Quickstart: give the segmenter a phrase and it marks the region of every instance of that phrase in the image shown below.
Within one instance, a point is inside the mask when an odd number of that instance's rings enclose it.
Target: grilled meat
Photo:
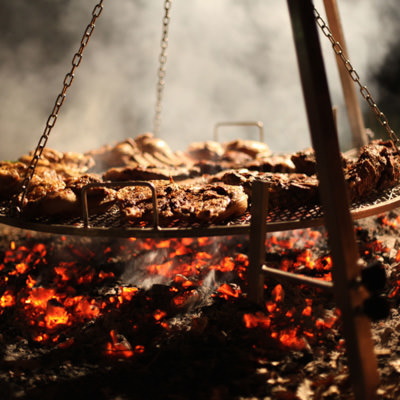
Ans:
[[[86,154],[92,157],[95,161],[95,165],[94,170],[100,172],[112,167],[116,167],[130,165],[140,163],[147,165],[148,161],[142,157],[135,141],[130,138],[128,138],[123,141],[119,142],[112,146],[108,145],[103,146],[98,149],[87,152]]]
[[[159,212],[160,224],[167,224],[176,220],[181,223],[187,223],[191,224],[196,223],[202,224],[207,223],[217,223],[235,217],[242,215],[247,209],[247,197],[242,188],[227,185],[220,183],[216,184],[194,185],[164,184],[156,183],[157,208]],[[126,187],[118,191],[117,196],[120,208],[125,219],[131,223],[140,223],[140,221],[150,221],[153,216],[152,196],[149,188],[140,186],[138,187]]]
[[[67,177],[59,186],[55,185],[45,185],[34,180],[28,193],[23,206],[24,215],[31,217],[46,216],[77,216],[82,215],[82,197],[81,199],[82,189],[89,184],[98,183],[101,185],[102,180],[94,175],[90,175],[86,174],[79,177]],[[89,213],[104,211],[113,205],[116,199],[116,191],[112,189],[101,186],[96,186],[88,188],[87,193],[88,209]]]
[[[246,168],[244,169],[254,170],[262,172],[269,172],[292,173],[298,172],[290,156],[286,155],[270,155],[272,156],[260,158],[243,164],[240,168]]]
[[[155,138],[151,133],[146,133],[136,137],[135,139],[129,138],[117,143],[113,146],[107,145],[95,150],[85,153],[94,158],[96,164],[95,171],[102,171],[114,167],[132,166],[139,165],[142,167],[151,167],[166,168],[171,167],[184,166],[186,160],[172,152],[167,143],[159,138]]]
[[[65,176],[78,176],[86,172],[95,165],[95,161],[91,156],[75,152],[60,152],[53,149],[45,148],[42,153],[37,165],[40,166],[50,168]],[[29,166],[33,156],[33,152],[31,152],[27,155],[24,155],[17,160]]]
[[[103,198],[109,196],[110,189],[102,185],[103,181],[100,176],[92,174],[87,174],[77,177],[72,177],[65,179],[66,188],[71,189],[77,196],[81,197],[82,189],[86,186],[92,184],[99,184],[91,187],[87,190],[88,197],[99,198]]]
[[[225,154],[232,152],[237,152],[246,154],[253,159],[264,157],[271,155],[271,151],[268,145],[262,142],[251,140],[243,140],[237,139],[239,140],[234,140],[226,143],[224,147],[225,147]]]
[[[19,191],[27,169],[26,165],[20,162],[0,162],[0,200],[5,200],[9,199]]]
[[[345,177],[348,187],[351,200],[359,200],[376,190],[379,191],[394,186],[400,182],[400,163],[398,151],[396,147],[392,141],[386,141],[376,140],[361,148],[358,160],[345,172]]]
[[[65,188],[65,183],[62,176],[52,169],[44,167],[37,167],[35,173],[32,178],[28,188],[26,199],[28,201],[35,201],[43,197],[49,193],[54,191],[61,190]]]
[[[207,141],[203,142],[194,142],[189,145],[186,151],[187,156],[191,159],[197,161],[220,161],[225,151],[224,147],[221,143],[214,141]]]
[[[235,170],[224,171],[210,178],[209,182],[213,183],[218,182],[222,182],[229,185],[237,185],[243,187],[251,201],[251,189],[252,183],[256,180],[260,180],[268,184],[269,204],[270,207],[289,208],[293,208],[300,205],[313,204],[318,201],[318,179],[314,176],[310,177],[304,174],[295,174],[275,173],[252,171],[245,169]]]
[[[184,167],[165,168],[153,167],[149,166],[145,167],[137,165],[135,166],[130,166],[110,169],[103,174],[103,179],[107,181],[118,181],[141,180],[147,181],[152,180],[169,180],[180,181],[196,177],[200,175],[200,169],[195,167],[188,168]]]
[[[53,216],[58,215],[63,216],[78,215],[80,208],[80,203],[78,198],[74,192],[69,188],[62,188],[49,191],[44,191],[39,197],[37,191],[35,191],[36,196],[28,198],[25,202],[23,210],[24,216],[32,217],[49,216]]]
[[[115,190],[101,184],[110,181],[153,181],[157,191],[157,202],[161,220],[166,224],[179,219],[184,223],[213,223],[237,216],[245,211],[252,194],[252,182],[260,180],[268,184],[269,206],[289,209],[318,203],[318,180],[315,174],[316,163],[313,150],[310,149],[290,155],[271,155],[267,146],[259,142],[238,140],[221,144],[214,142],[193,143],[184,154],[173,153],[163,141],[150,134],[145,134],[87,154],[58,152],[51,149],[45,149],[28,187],[23,206],[24,212],[30,216],[48,215],[52,216],[81,215],[82,188],[91,183],[99,184],[87,189],[88,208],[91,213],[106,210],[117,202],[125,219],[134,224],[142,220],[149,222],[153,213],[150,188],[139,186]],[[344,174],[351,201],[358,201],[375,192],[394,186],[400,182],[400,161],[398,151],[392,141],[377,140],[363,147],[356,162],[347,156],[342,157]],[[20,192],[22,183],[25,177],[30,156],[22,156],[18,162],[0,162],[0,200],[8,200]],[[92,166],[94,160],[122,166],[109,168],[101,175],[84,172]],[[187,162],[187,166],[180,165]]]
[[[316,174],[316,163],[314,151],[311,147],[302,151],[297,152],[290,156],[290,158],[293,163],[295,167],[296,172],[305,174],[310,175]]]
[[[224,169],[231,168],[235,166],[240,166],[249,161],[264,157],[270,156],[271,152],[269,148],[265,143],[249,140],[234,140],[229,142],[221,143],[215,141],[195,142],[189,145],[185,153],[189,159],[193,160],[196,162],[216,162],[225,164]]]
[[[143,153],[149,155],[156,160],[158,164],[169,166],[181,166],[185,165],[184,161],[174,153],[172,151],[167,143],[163,140],[159,138],[155,138],[152,133],[146,133],[136,137],[135,142],[138,146],[139,150]]]
[[[5,200],[9,199],[14,195],[20,193],[22,183],[25,177],[27,170],[27,166],[21,162],[0,162],[0,199]],[[42,166],[38,166],[35,171],[28,188],[27,199],[35,200],[36,199],[43,196],[50,191],[64,188],[65,184],[62,177],[54,170]]]
[[[295,153],[290,155],[290,159],[294,165],[296,173],[303,173],[311,176],[312,175],[316,174],[316,162],[314,150],[310,148]],[[342,166],[344,170],[350,168],[354,164],[354,160],[351,159],[342,154],[341,156]]]

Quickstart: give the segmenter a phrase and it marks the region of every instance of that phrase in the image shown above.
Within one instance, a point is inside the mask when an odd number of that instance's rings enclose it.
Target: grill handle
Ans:
[[[264,142],[264,126],[262,121],[233,121],[229,122],[219,122],[215,124],[214,129],[214,141],[219,141],[219,135],[218,133],[221,127],[229,127],[236,126],[234,127],[243,126],[248,127],[253,126],[258,128],[259,134],[259,140],[260,142]]]
[[[87,195],[88,190],[94,187],[104,187],[113,188],[118,187],[118,188],[130,186],[146,186],[150,189],[152,194],[153,214],[153,221],[154,229],[157,230],[159,229],[159,215],[157,207],[157,197],[154,185],[151,183],[143,181],[124,181],[120,182],[106,182],[92,183],[85,185],[82,189],[81,196],[82,212],[84,227],[86,228],[90,228],[89,223],[89,215]]]

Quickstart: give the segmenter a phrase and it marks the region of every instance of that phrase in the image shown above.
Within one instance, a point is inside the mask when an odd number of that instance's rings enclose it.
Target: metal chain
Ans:
[[[39,160],[46,145],[50,134],[56,122],[60,110],[66,97],[66,92],[71,85],[74,79],[74,74],[81,62],[83,53],[93,33],[95,26],[95,22],[100,15],[103,9],[103,0],[101,0],[94,8],[92,12],[92,18],[82,37],[79,50],[74,55],[72,61],[72,68],[66,75],[63,82],[63,88],[61,92],[57,97],[51,113],[48,119],[43,133],[34,152],[33,156],[22,183],[20,191],[12,200],[12,212],[20,213],[22,209],[22,205],[27,193],[31,180],[33,176]],[[22,193],[21,197],[19,199],[19,193]]]
[[[379,108],[373,98],[368,88],[361,84],[359,75],[354,69],[352,65],[345,55],[342,47],[339,42],[335,40],[330,29],[320,15],[318,11],[314,7],[314,15],[317,23],[323,33],[330,41],[332,45],[333,49],[337,56],[339,56],[349,74],[352,79],[359,87],[360,93],[376,116],[377,120],[386,131],[390,138],[394,143],[397,147],[399,141],[398,137],[394,131],[390,126],[387,118],[383,112]]]
[[[161,52],[159,58],[158,80],[157,87],[157,94],[155,111],[153,133],[154,131],[155,136],[158,136],[160,131],[161,120],[162,102],[165,83],[166,67],[167,56],[168,38],[168,32],[170,20],[170,10],[172,2],[171,0],[165,0],[164,5],[164,9],[165,13],[163,19],[163,25],[161,43]]]

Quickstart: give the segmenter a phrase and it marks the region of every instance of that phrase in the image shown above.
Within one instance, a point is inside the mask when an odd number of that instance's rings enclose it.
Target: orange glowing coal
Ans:
[[[134,286],[120,285],[114,271],[98,269],[93,262],[100,257],[94,251],[69,244],[65,236],[62,240],[68,253],[73,255],[72,260],[59,260],[50,266],[49,258],[53,260],[55,251],[52,244],[34,243],[30,245],[11,242],[0,263],[0,314],[7,308],[15,307],[24,318],[32,339],[39,342],[59,343],[60,331],[65,335],[66,329],[98,318],[128,302],[134,303],[140,289]],[[114,253],[120,254],[122,259],[134,259],[136,255],[155,250],[165,253],[164,261],[150,264],[145,267],[149,275],[163,276],[170,279],[170,290],[173,294],[172,304],[179,309],[199,298],[198,289],[203,283],[206,276],[213,270],[223,278],[224,274],[231,279],[235,277],[240,280],[236,283],[226,281],[216,285],[213,294],[227,301],[235,301],[243,295],[240,283],[244,281],[248,264],[248,256],[241,251],[244,243],[236,242],[238,248],[232,252],[222,240],[217,246],[214,238],[184,238],[157,241],[130,239],[117,246],[109,245],[103,247],[102,265],[111,262]],[[284,302],[284,292],[281,285],[276,285],[272,292],[271,301],[266,303],[265,313],[248,314],[244,316],[246,326],[250,328],[256,326],[268,330],[271,325],[271,317],[264,314],[273,313],[278,315],[280,311],[276,304]],[[130,357],[145,350],[140,345],[133,347],[122,335],[112,329],[110,335],[111,340],[107,345],[106,354]],[[88,292],[86,288],[110,281],[114,282],[114,291],[102,298]],[[167,313],[157,307],[152,313],[155,322],[168,329]],[[275,247],[284,245],[286,249],[295,247],[295,241],[273,238],[270,245]],[[20,279],[23,285],[19,290],[7,287],[11,278]],[[306,253],[308,266],[312,265],[312,253]],[[41,274],[44,268],[48,275],[44,281]],[[280,341],[284,343],[296,343],[293,339]],[[74,339],[68,338],[61,344],[70,343]],[[295,263],[289,267],[295,268]],[[132,326],[137,324],[133,321]]]
[[[15,305],[15,298],[13,294],[8,290],[6,290],[2,296],[0,298],[0,307],[3,308],[10,307]]]
[[[107,345],[106,354],[117,357],[122,358],[132,358],[135,353],[131,345],[123,335],[118,335],[116,331],[112,330],[110,332],[111,342],[108,342]]]
[[[298,332],[297,328],[291,328],[293,329],[288,329],[283,331],[277,332],[273,332],[271,336],[273,338],[278,339],[281,344],[286,347],[290,348],[294,350],[301,350],[305,348],[307,344],[305,338],[301,337],[298,336]]]
[[[52,329],[59,325],[64,325],[68,323],[69,321],[69,315],[65,308],[64,307],[60,305],[56,305],[49,303],[47,305],[46,312],[44,318],[45,324],[48,329]]]
[[[245,313],[243,316],[243,320],[246,327],[247,328],[252,328],[261,327],[265,329],[266,329],[270,327],[271,321],[264,313],[260,312],[253,313],[255,314]]]
[[[230,298],[239,298],[239,296],[241,293],[241,292],[240,288],[234,287],[233,286],[226,283],[223,283],[217,290],[217,291],[220,295],[222,297],[226,299],[227,300]]]
[[[84,244],[71,244],[65,236],[59,244],[68,258],[56,257],[59,251],[52,242],[44,243],[12,241],[9,246],[0,256],[0,316],[12,310],[25,325],[24,335],[29,339],[43,343],[68,347],[75,339],[68,336],[77,327],[111,314],[137,307],[147,313],[146,323],[158,329],[165,328],[166,333],[175,314],[186,312],[185,306],[200,304],[199,299],[204,291],[211,297],[207,300],[232,304],[246,298],[246,275],[249,264],[247,239],[231,237],[225,238],[188,238],[161,240],[130,238],[100,245],[101,252],[86,248]],[[326,316],[323,308],[315,298],[320,292],[304,291],[293,300],[293,295],[283,284],[267,279],[265,283],[265,301],[263,307],[253,312],[246,311],[240,314],[244,327],[248,329],[261,329],[265,335],[284,348],[302,349],[315,340],[325,330],[333,328],[338,322],[338,314]],[[282,270],[304,274],[325,280],[331,280],[332,261],[329,253],[322,254],[314,250],[327,240],[324,233],[310,228],[287,233],[268,235],[265,242],[267,263],[269,254],[279,255],[273,258],[273,266]],[[122,281],[120,269],[113,267],[117,257],[125,262],[141,260],[140,266],[146,277],[157,276],[166,287],[167,303],[157,302],[151,307],[151,290],[140,287],[141,281]],[[130,358],[146,351],[143,343],[132,343],[134,335],[123,335],[119,327],[114,329],[108,328],[106,332],[110,331],[104,350],[105,354],[121,358]],[[386,250],[377,240],[365,249],[370,252]],[[131,319],[128,325],[136,332],[140,327],[141,320]],[[391,295],[400,294],[400,278],[397,288]],[[213,281],[207,278],[212,275]]]

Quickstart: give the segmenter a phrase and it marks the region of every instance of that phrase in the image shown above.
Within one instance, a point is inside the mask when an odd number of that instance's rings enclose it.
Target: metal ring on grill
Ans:
[[[0,223],[19,228],[43,232],[69,235],[115,237],[158,238],[170,238],[189,237],[222,236],[248,234],[250,229],[250,213],[231,221],[227,225],[191,226],[181,227],[177,226],[167,227],[160,226],[154,219],[153,226],[139,227],[121,223],[119,212],[110,212],[91,215],[91,226],[85,227],[85,216],[66,218],[59,221],[43,216],[32,219],[28,219],[21,216],[9,216],[9,202],[2,202],[0,206]],[[274,232],[320,226],[324,224],[323,209],[318,205],[305,205],[294,210],[269,209],[266,222],[266,232]],[[400,207],[400,185],[372,195],[351,205],[351,215],[354,220],[365,218],[395,209]],[[154,218],[158,218],[158,210],[155,204],[156,197],[153,195]],[[121,187],[126,184],[139,186],[139,182],[120,182]],[[143,183],[151,188],[151,183],[143,182]]]

